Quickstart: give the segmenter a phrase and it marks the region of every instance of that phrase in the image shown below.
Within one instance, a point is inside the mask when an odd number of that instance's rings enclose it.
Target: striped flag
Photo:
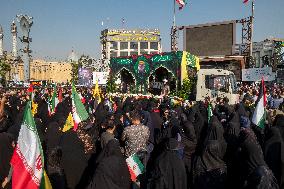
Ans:
[[[78,93],[77,92],[75,87],[73,83],[72,85],[72,113],[74,121],[74,130],[76,131],[78,127],[78,124],[83,121],[87,120],[89,116],[88,113],[85,108]]]
[[[261,84],[258,97],[256,103],[256,105],[252,119],[252,123],[253,123],[259,127],[262,128],[264,128],[265,124],[265,118],[266,114],[265,109],[267,103],[266,99],[266,95],[265,88],[264,79],[262,78]]]
[[[33,189],[44,188],[48,189],[52,188],[50,184],[49,180],[44,170],[44,157],[42,152],[42,148],[40,142],[31,109],[31,102],[28,102],[25,108],[23,120],[19,134],[17,145],[15,149],[10,163],[13,169],[12,176],[12,189]]]
[[[136,154],[135,154],[131,156],[126,159],[126,162],[131,176],[131,180],[134,181],[136,181],[138,176],[144,172],[144,166]]]
[[[183,7],[187,4],[186,0],[176,0],[176,2],[177,2],[179,6],[179,10],[183,9]]]

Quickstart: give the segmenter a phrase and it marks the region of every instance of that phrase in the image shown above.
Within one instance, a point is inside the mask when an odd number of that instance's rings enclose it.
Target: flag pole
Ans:
[[[174,12],[173,19],[173,25],[175,28],[176,24],[176,7],[175,9],[176,5],[176,1],[175,3],[176,0],[172,0],[174,1],[174,7],[173,14]]]

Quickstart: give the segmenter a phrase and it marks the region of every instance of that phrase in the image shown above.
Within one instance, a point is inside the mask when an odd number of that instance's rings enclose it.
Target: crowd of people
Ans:
[[[92,95],[92,89],[82,88],[77,89],[82,97],[82,101],[89,114],[89,120],[80,123],[76,132],[72,129],[64,132],[63,128],[68,116],[72,109],[71,90],[67,88],[62,88],[62,101],[57,105],[55,113],[50,115],[48,111],[48,100],[53,93],[52,89],[34,89],[34,100],[38,105],[34,117],[38,133],[44,153],[45,161],[45,168],[53,189],[84,189],[126,189],[135,188],[166,189],[220,189],[224,188],[237,189],[266,189],[284,189],[284,125],[283,100],[284,88],[278,85],[274,85],[266,89],[267,99],[267,111],[265,128],[256,127],[251,121],[259,91],[257,86],[243,84],[240,88],[240,103],[235,105],[229,105],[227,98],[217,98],[213,108],[213,114],[209,113],[209,107],[211,103],[209,98],[202,102],[192,102],[174,99],[165,96],[161,99],[147,96],[113,95],[101,94],[100,98]],[[11,169],[10,162],[17,140],[23,118],[24,107],[30,98],[25,89],[1,90],[0,119],[0,180],[2,188],[11,188]],[[133,181],[125,159],[134,154],[135,153],[146,169]]]

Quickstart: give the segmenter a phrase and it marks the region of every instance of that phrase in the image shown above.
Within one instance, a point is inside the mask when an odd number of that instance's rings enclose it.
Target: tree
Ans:
[[[10,64],[6,63],[8,62],[3,59],[1,59],[0,62],[0,72],[1,82],[2,86],[5,86],[6,82],[6,77],[7,73],[11,70],[11,68]]]
[[[107,86],[106,87],[107,93],[114,93],[116,90],[116,86],[115,81],[112,75],[110,74],[107,80],[107,85],[106,83]]]
[[[79,64],[78,62],[71,62],[72,69],[71,70],[71,82],[75,83],[73,84],[78,84],[78,78]]]

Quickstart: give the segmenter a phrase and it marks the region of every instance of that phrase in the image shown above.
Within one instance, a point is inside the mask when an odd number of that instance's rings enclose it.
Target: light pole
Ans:
[[[252,66],[253,60],[253,33],[254,29],[253,31],[254,25],[254,11],[255,5],[254,0],[252,0],[252,5],[251,9],[252,7],[251,12],[252,10],[251,15],[251,20],[250,18],[251,22],[251,29],[250,44],[250,61]]]

